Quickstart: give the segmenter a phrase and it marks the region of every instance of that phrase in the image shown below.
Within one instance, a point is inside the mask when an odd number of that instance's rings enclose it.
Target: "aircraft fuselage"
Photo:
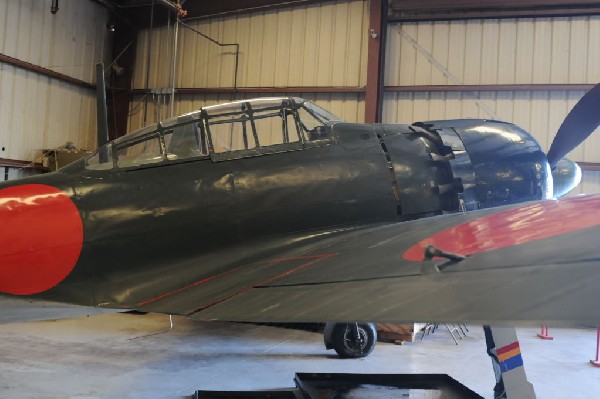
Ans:
[[[377,125],[324,121],[317,137],[311,137],[293,107],[288,110],[296,119],[292,123],[284,102],[279,115],[283,115],[285,136],[279,144],[253,146],[244,126],[244,143],[237,148],[220,149],[210,121],[202,111],[197,119],[182,116],[183,126],[193,126],[198,151],[188,156],[171,156],[166,136],[179,126],[177,121],[148,132],[160,145],[153,161],[125,163],[125,151],[133,140],[113,143],[110,152],[97,152],[99,168],[89,158],[52,173],[0,184],[0,216],[11,220],[20,235],[16,243],[2,253],[0,292],[83,305],[113,308],[131,308],[193,282],[211,278],[288,245],[358,226],[412,219],[462,210],[466,211],[550,197],[551,181],[544,152],[529,134],[511,124],[483,120],[439,121],[423,125]],[[43,267],[47,259],[62,263],[47,270]],[[252,123],[256,145],[260,139]],[[296,140],[288,133],[294,126]],[[39,264],[28,266],[34,258]]]

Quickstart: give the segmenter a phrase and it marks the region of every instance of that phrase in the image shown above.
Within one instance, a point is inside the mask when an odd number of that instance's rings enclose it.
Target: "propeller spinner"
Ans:
[[[563,157],[582,142],[597,128],[600,123],[600,83],[585,94],[571,110],[561,125],[552,143],[547,155],[548,162],[552,171],[553,181],[554,197],[561,197],[570,191],[578,185],[581,179],[581,170],[575,162]]]

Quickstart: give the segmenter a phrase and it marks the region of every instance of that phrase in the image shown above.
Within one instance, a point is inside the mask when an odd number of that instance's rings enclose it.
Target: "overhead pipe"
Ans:
[[[168,116],[172,117],[171,110],[170,112],[173,101],[172,101],[174,97],[172,93],[174,86],[171,85],[171,81],[173,76],[174,70],[173,63],[171,62],[168,69],[166,80],[170,86],[167,94],[171,100],[170,100]],[[171,40],[171,14],[170,9],[167,15],[167,40]],[[173,47],[169,47],[165,59],[168,60],[170,59],[172,61],[174,54],[170,53],[173,51]],[[159,95],[159,100],[162,100],[162,95]],[[161,120],[160,118],[156,120]],[[174,18],[177,20],[177,17]]]
[[[147,48],[146,71],[145,88],[146,95],[148,93],[149,85],[150,70],[151,56],[152,40],[151,40],[153,29],[154,14],[154,10],[155,0],[152,0],[150,19],[150,27],[148,33],[146,46]],[[143,126],[146,126],[147,120],[148,102],[148,98],[145,96],[143,106]]]
[[[181,21],[179,21],[180,24],[217,45],[223,47],[232,46],[236,47],[235,56],[234,78],[234,82],[233,89],[234,95],[238,90],[237,85],[237,81],[239,62],[239,43],[222,43],[216,40],[201,32],[187,24]]]
[[[237,81],[238,83],[239,55],[239,43],[222,43],[197,30],[189,25],[183,22],[177,16],[174,28],[174,38],[171,71],[170,104],[169,107],[169,117],[174,117],[174,109],[176,86],[177,62],[178,38],[178,32],[180,24],[213,43],[221,47],[231,46],[235,48],[234,85],[232,91],[235,96],[238,92]],[[145,127],[147,120],[147,108],[149,89],[150,56],[151,40],[150,40],[153,27],[153,19],[154,14],[152,9],[151,13],[150,30],[147,43],[148,53],[146,71],[146,84],[143,92],[145,93],[144,104],[144,117],[143,124]],[[159,95],[159,100],[158,107],[161,107],[161,98]],[[169,30],[170,28],[170,15],[169,17]]]
[[[97,146],[101,147],[109,142],[109,137],[107,117],[106,90],[104,68],[104,64],[99,62],[96,66],[96,85],[97,103],[96,101],[97,109]]]
[[[177,14],[174,29],[175,29],[173,51],[172,57],[173,59],[171,75],[171,83],[169,116],[173,117],[174,107],[175,91],[176,69],[177,55],[178,39],[179,17],[187,15],[187,11],[183,10],[180,3],[173,3],[167,0],[152,0],[150,18],[150,26],[148,34],[147,43],[146,77],[145,82],[145,91],[147,95],[149,89],[150,67],[151,59],[152,39],[151,39],[154,26],[154,9],[155,3],[161,4],[168,7],[171,11],[175,11]],[[143,125],[145,126],[147,122],[148,106],[148,98],[144,98]],[[237,70],[237,53],[236,54],[236,72]],[[170,22],[170,12],[168,18]]]
[[[172,59],[173,59],[172,63],[171,86],[171,97],[170,102],[169,117],[174,117],[175,88],[176,84],[177,64],[178,42],[178,36],[179,24],[180,22],[177,16],[174,26],[174,38]]]

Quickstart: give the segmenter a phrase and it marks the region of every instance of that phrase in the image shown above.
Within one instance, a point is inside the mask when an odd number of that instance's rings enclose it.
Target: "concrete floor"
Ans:
[[[469,335],[457,347],[443,328],[421,341],[400,346],[380,342],[369,358],[354,360],[341,360],[331,351],[324,351],[321,334],[254,325],[218,322],[200,323],[176,317],[174,330],[166,334],[144,336],[168,329],[168,317],[163,315],[113,314],[62,320],[0,325],[0,398],[18,399],[23,398],[179,398],[189,396],[197,389],[216,390],[272,389],[292,387],[294,374],[300,372],[402,373],[446,373],[488,399],[494,383],[490,359],[486,356],[482,328],[471,326]],[[538,398],[588,398],[600,396],[600,368],[591,367],[588,360],[595,355],[596,330],[549,329],[555,341],[544,341],[535,337],[538,329],[517,329],[529,380],[534,384]]]

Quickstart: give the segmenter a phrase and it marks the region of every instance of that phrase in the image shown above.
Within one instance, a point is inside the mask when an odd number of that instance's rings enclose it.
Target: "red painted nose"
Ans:
[[[0,190],[0,292],[18,295],[28,295],[43,292],[55,286],[65,279],[73,269],[80,255],[83,242],[83,230],[82,221],[76,206],[66,193],[54,187],[40,184],[26,184]]]

